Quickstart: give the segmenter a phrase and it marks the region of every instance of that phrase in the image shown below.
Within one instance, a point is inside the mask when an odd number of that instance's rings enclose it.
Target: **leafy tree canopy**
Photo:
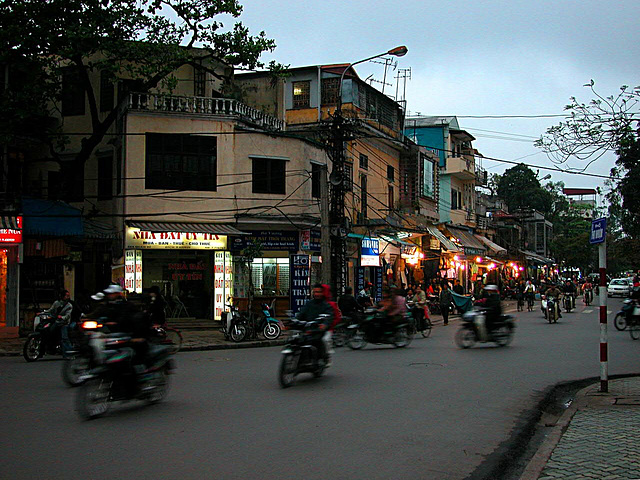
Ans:
[[[170,74],[184,64],[195,64],[221,79],[231,77],[234,68],[254,69],[265,66],[260,62],[261,53],[275,49],[275,43],[262,32],[253,37],[241,22],[237,22],[230,28],[225,28],[222,18],[238,18],[243,7],[235,0],[6,0],[0,3],[0,63],[19,64],[19,69],[41,70],[38,76],[25,76],[22,88],[4,103],[10,105],[14,123],[33,113],[54,114],[46,109],[60,99],[62,69],[72,67],[80,77],[87,97],[92,119],[91,134],[86,137],[77,161],[85,161],[116,119],[116,108],[105,118],[99,115],[95,92],[89,78],[89,71],[108,71],[113,79],[126,78],[136,80],[135,90],[145,92],[161,84],[170,87],[177,80]],[[227,64],[227,71],[206,67],[217,63]],[[11,133],[11,125],[4,125],[6,132]]]
[[[511,214],[522,209],[534,209],[546,213],[551,210],[552,200],[550,193],[541,186],[536,174],[530,168],[523,164],[519,164],[505,171],[503,175],[499,177],[497,185],[497,195],[505,200]]]

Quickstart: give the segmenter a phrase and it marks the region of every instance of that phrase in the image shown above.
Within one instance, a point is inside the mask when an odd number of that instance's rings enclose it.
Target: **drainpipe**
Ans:
[[[319,65],[317,68],[317,96],[318,94],[317,100],[318,104],[317,105],[317,122],[321,122],[322,118],[321,117],[322,113],[321,106],[321,68]]]

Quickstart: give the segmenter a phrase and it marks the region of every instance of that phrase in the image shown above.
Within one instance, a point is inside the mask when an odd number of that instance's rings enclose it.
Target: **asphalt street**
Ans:
[[[127,478],[150,479],[251,479],[464,479],[502,443],[510,437],[522,414],[535,406],[543,390],[554,383],[599,376],[599,331],[597,305],[586,307],[579,300],[577,312],[565,314],[558,324],[547,324],[540,311],[519,313],[514,343],[504,349],[484,344],[468,350],[459,350],[452,341],[459,322],[437,327],[429,339],[416,338],[407,349],[370,345],[363,350],[336,349],[334,364],[320,380],[304,375],[293,388],[281,389],[277,381],[280,347],[183,353],[177,355],[178,368],[167,400],[152,407],[133,402],[115,406],[106,417],[87,422],[80,421],[74,410],[75,390],[64,387],[60,377],[61,360],[43,360],[29,365],[20,357],[0,358],[0,445],[2,449],[0,479],[98,479]],[[628,333],[615,331],[611,322],[622,301],[609,298],[609,374],[638,373],[640,341],[632,341]]]

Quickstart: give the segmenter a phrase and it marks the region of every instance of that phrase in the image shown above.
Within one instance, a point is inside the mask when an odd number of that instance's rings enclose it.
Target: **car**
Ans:
[[[611,280],[607,288],[607,293],[608,297],[619,295],[623,297],[627,297],[631,294],[632,282],[629,278],[619,278]]]

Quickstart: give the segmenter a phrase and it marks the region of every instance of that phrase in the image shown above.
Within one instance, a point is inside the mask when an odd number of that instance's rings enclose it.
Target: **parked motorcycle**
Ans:
[[[41,312],[36,315],[34,319],[34,331],[28,335],[27,339],[23,347],[23,356],[27,362],[32,362],[42,358],[45,354],[52,355],[63,355],[61,343],[61,331],[62,323],[60,317],[54,316],[45,312]]]
[[[247,332],[244,338],[254,339],[258,339],[258,333],[260,333],[268,340],[275,340],[281,335],[281,328],[278,320],[273,315],[273,308],[264,302],[261,306],[262,313],[258,320],[254,318],[250,321],[242,321],[245,319],[240,319],[240,325],[246,328]]]
[[[249,320],[244,315],[240,313],[238,307],[231,304],[227,304],[228,311],[223,316],[221,331],[224,334],[225,340],[231,340],[237,343],[242,341],[247,335]]]
[[[286,388],[294,384],[296,376],[302,373],[312,373],[314,377],[321,377],[327,367],[325,359],[320,357],[317,344],[323,341],[322,337],[326,332],[320,326],[328,315],[322,313],[317,320],[307,322],[294,319],[290,319],[290,328],[293,332],[289,339],[288,343],[282,350],[282,358],[279,370],[279,381],[282,388]]]
[[[463,323],[455,336],[455,342],[461,348],[466,349],[471,347],[477,342],[485,343],[490,342],[496,343],[500,347],[508,345],[512,340],[514,332],[515,326],[514,318],[510,315],[501,315],[489,331],[485,325],[486,313],[480,309],[475,308],[463,314],[461,319]]]
[[[367,343],[380,344],[391,344],[398,348],[406,347],[411,343],[413,336],[409,319],[406,317],[398,323],[390,323],[384,314],[379,312],[375,309],[368,309],[362,321],[349,327],[351,331],[349,339],[347,343],[350,348],[356,350],[365,347]]]
[[[133,363],[135,353],[131,345],[131,338],[125,334],[93,334],[90,341],[96,365],[81,377],[82,384],[76,394],[76,410],[82,419],[91,419],[103,415],[108,411],[112,402],[116,401],[138,399],[151,403],[157,403],[166,396],[169,386],[169,375],[175,370],[169,347],[157,345],[150,345],[146,360],[147,368]]]

